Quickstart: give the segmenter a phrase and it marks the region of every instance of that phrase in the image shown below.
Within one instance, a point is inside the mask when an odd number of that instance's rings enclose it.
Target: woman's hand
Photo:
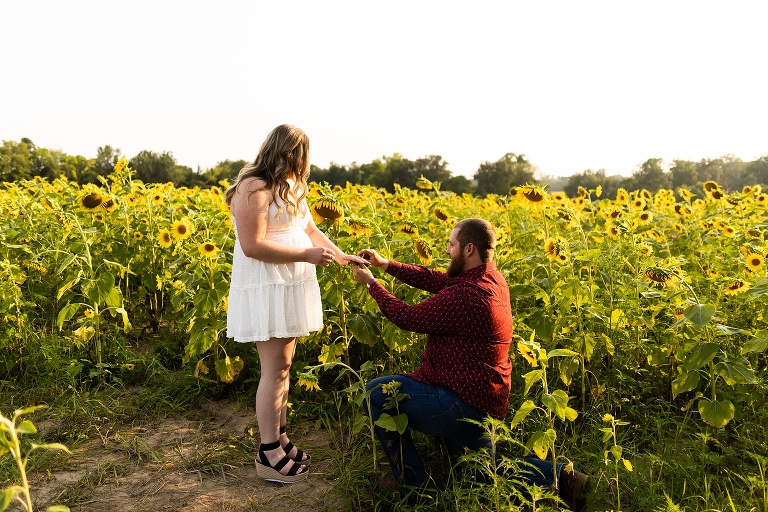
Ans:
[[[323,247],[312,247],[306,249],[304,261],[315,265],[324,266],[328,266],[334,259],[335,253],[330,249]]]

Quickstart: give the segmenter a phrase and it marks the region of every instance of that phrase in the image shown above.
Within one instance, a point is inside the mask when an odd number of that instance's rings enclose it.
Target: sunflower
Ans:
[[[95,211],[101,207],[105,200],[105,199],[99,192],[95,191],[89,191],[80,197],[80,203],[82,207],[89,211]]]
[[[756,271],[763,267],[764,261],[764,256],[758,253],[753,253],[755,254],[750,254],[746,256],[746,264],[750,271]]]
[[[627,204],[629,200],[629,195],[626,189],[622,188],[618,188],[617,190],[616,197],[616,202],[619,204]]]
[[[298,385],[302,386],[306,391],[314,390],[319,391],[321,390],[318,379],[316,375],[312,373],[300,373],[298,381]]]
[[[551,260],[556,260],[560,254],[565,253],[565,242],[562,238],[558,237],[552,237],[545,240],[544,247],[544,251],[547,257]]]
[[[638,198],[633,199],[631,203],[632,208],[637,210],[641,210],[645,208],[647,203],[646,200],[640,197],[636,197]]]
[[[529,207],[536,209],[543,207],[548,201],[548,195],[544,189],[537,185],[526,185],[520,188],[520,200]]]
[[[105,219],[104,215],[101,213],[96,213],[93,215],[93,219],[98,222],[103,222]]]
[[[566,208],[558,208],[556,211],[557,216],[562,219],[568,222],[572,221],[574,217],[573,213],[570,209]]]
[[[749,289],[750,285],[744,281],[738,280],[730,283],[725,287],[724,293],[728,295],[734,295],[745,291]]]
[[[416,183],[416,187],[423,190],[430,190],[434,187],[431,181],[422,175],[417,179]]]
[[[199,245],[198,250],[203,257],[211,258],[217,253],[219,249],[217,248],[216,244],[211,241],[207,241]]]
[[[674,274],[669,270],[658,267],[649,267],[642,271],[642,275],[650,284],[658,286],[672,286]]]
[[[555,192],[550,195],[552,200],[556,202],[561,203],[566,202],[567,198],[566,194],[563,192]]]
[[[622,217],[624,213],[621,209],[617,208],[611,208],[607,213],[607,218],[609,218],[613,220],[615,220]]]
[[[693,193],[686,189],[681,187],[677,191],[679,196],[685,201],[689,201],[694,197]]]
[[[84,311],[85,318],[93,318],[95,314],[93,309],[89,308]]]
[[[691,216],[692,212],[690,208],[686,205],[682,204],[675,204],[674,209],[675,213],[680,217],[683,218],[687,218]]]
[[[563,253],[559,254],[558,255],[555,261],[556,261],[562,264],[567,263],[569,259],[567,254]]]
[[[141,232],[137,231],[135,233],[134,231],[133,238],[136,240],[142,240],[143,236],[143,235]]]
[[[123,157],[124,158],[121,158],[115,163],[114,168],[114,173],[118,173],[122,171],[126,168],[128,164],[127,160]]]
[[[679,233],[682,233],[684,228],[682,224],[676,222],[676,223],[673,224],[673,228]]]
[[[640,224],[646,224],[650,222],[652,218],[652,214],[651,213],[647,211],[643,211],[638,215],[637,219]]]
[[[517,342],[517,350],[522,356],[530,365],[534,367],[538,367],[538,358],[535,352],[528,346],[521,342]]]
[[[413,223],[409,222],[405,222],[398,227],[398,231],[411,237],[414,237],[418,235],[418,227]]]
[[[172,235],[176,240],[183,240],[187,238],[191,235],[194,230],[194,225],[188,218],[184,217],[173,224],[171,229]]]
[[[676,307],[674,311],[674,317],[678,320],[682,319],[684,316],[684,309],[681,307]]]
[[[577,189],[577,194],[579,197],[586,198],[588,194],[587,190],[584,187],[580,186]]]
[[[330,196],[326,196],[313,203],[311,209],[312,213],[323,220],[337,221],[343,217],[343,211],[341,203],[336,199]]]
[[[139,204],[141,200],[141,195],[140,195],[136,193],[130,193],[124,197],[125,203],[130,206],[135,206]]]
[[[603,190],[602,185],[598,185],[595,189],[595,194],[597,198],[600,198],[602,196]]]
[[[712,192],[720,189],[719,185],[714,181],[709,181],[703,182],[703,190],[708,194],[712,193]]]
[[[636,246],[637,252],[641,257],[646,257],[644,258],[650,257],[653,253],[653,247],[649,244],[645,243],[641,243]]]
[[[366,220],[358,219],[351,219],[348,221],[348,225],[353,236],[366,236],[371,235],[373,230],[370,222]]]
[[[758,239],[762,238],[762,234],[760,230],[756,228],[749,228],[751,229],[747,229],[746,234],[747,237],[754,239]]]
[[[447,223],[450,222],[451,218],[449,214],[446,211],[439,207],[435,207],[432,212],[432,216],[439,221],[443,223]]]
[[[408,203],[403,197],[397,196],[392,201],[394,205],[401,207],[407,206]]]
[[[521,191],[519,187],[511,187],[509,191],[508,196],[510,200],[514,201],[520,198],[520,193]]]
[[[432,251],[428,244],[425,240],[421,238],[414,239],[414,248],[420,260],[425,264],[431,263],[432,259]]]
[[[103,202],[101,206],[103,210],[110,212],[114,211],[117,207],[117,202],[112,198],[110,198]]]
[[[166,248],[171,246],[173,239],[170,232],[166,229],[162,229],[158,235],[158,242],[160,246]]]
[[[160,205],[164,204],[164,197],[162,193],[158,191],[152,192],[151,199],[154,204]]]
[[[606,224],[606,231],[609,237],[613,239],[617,239],[618,238],[620,234],[620,230],[619,229],[616,225],[612,224]]]
[[[729,237],[734,237],[736,231],[734,227],[731,226],[726,224],[722,228],[722,230],[723,234]]]
[[[720,190],[714,190],[709,194],[711,198],[715,199],[716,200],[721,200],[726,195]]]
[[[755,199],[756,203],[761,205],[765,205],[768,204],[768,194],[764,193],[760,193]]]

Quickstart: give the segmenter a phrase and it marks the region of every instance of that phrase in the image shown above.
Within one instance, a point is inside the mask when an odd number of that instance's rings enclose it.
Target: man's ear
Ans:
[[[464,248],[465,252],[465,257],[471,256],[475,251],[474,243],[473,245],[471,242],[466,244]]]

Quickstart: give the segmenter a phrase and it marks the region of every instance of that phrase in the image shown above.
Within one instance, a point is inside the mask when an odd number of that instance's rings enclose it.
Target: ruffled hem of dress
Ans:
[[[235,342],[240,343],[262,342],[274,338],[295,338],[307,336],[322,329],[322,325],[319,328],[301,332],[302,333],[273,333],[269,335],[254,334],[244,335],[231,335],[228,330],[227,332],[226,338],[233,338]]]

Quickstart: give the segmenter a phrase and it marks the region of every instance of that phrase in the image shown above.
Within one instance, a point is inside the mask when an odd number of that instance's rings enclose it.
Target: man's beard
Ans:
[[[446,272],[447,276],[450,278],[456,277],[463,272],[463,268],[465,263],[465,259],[463,251],[460,251],[458,256],[456,258],[452,259]]]

